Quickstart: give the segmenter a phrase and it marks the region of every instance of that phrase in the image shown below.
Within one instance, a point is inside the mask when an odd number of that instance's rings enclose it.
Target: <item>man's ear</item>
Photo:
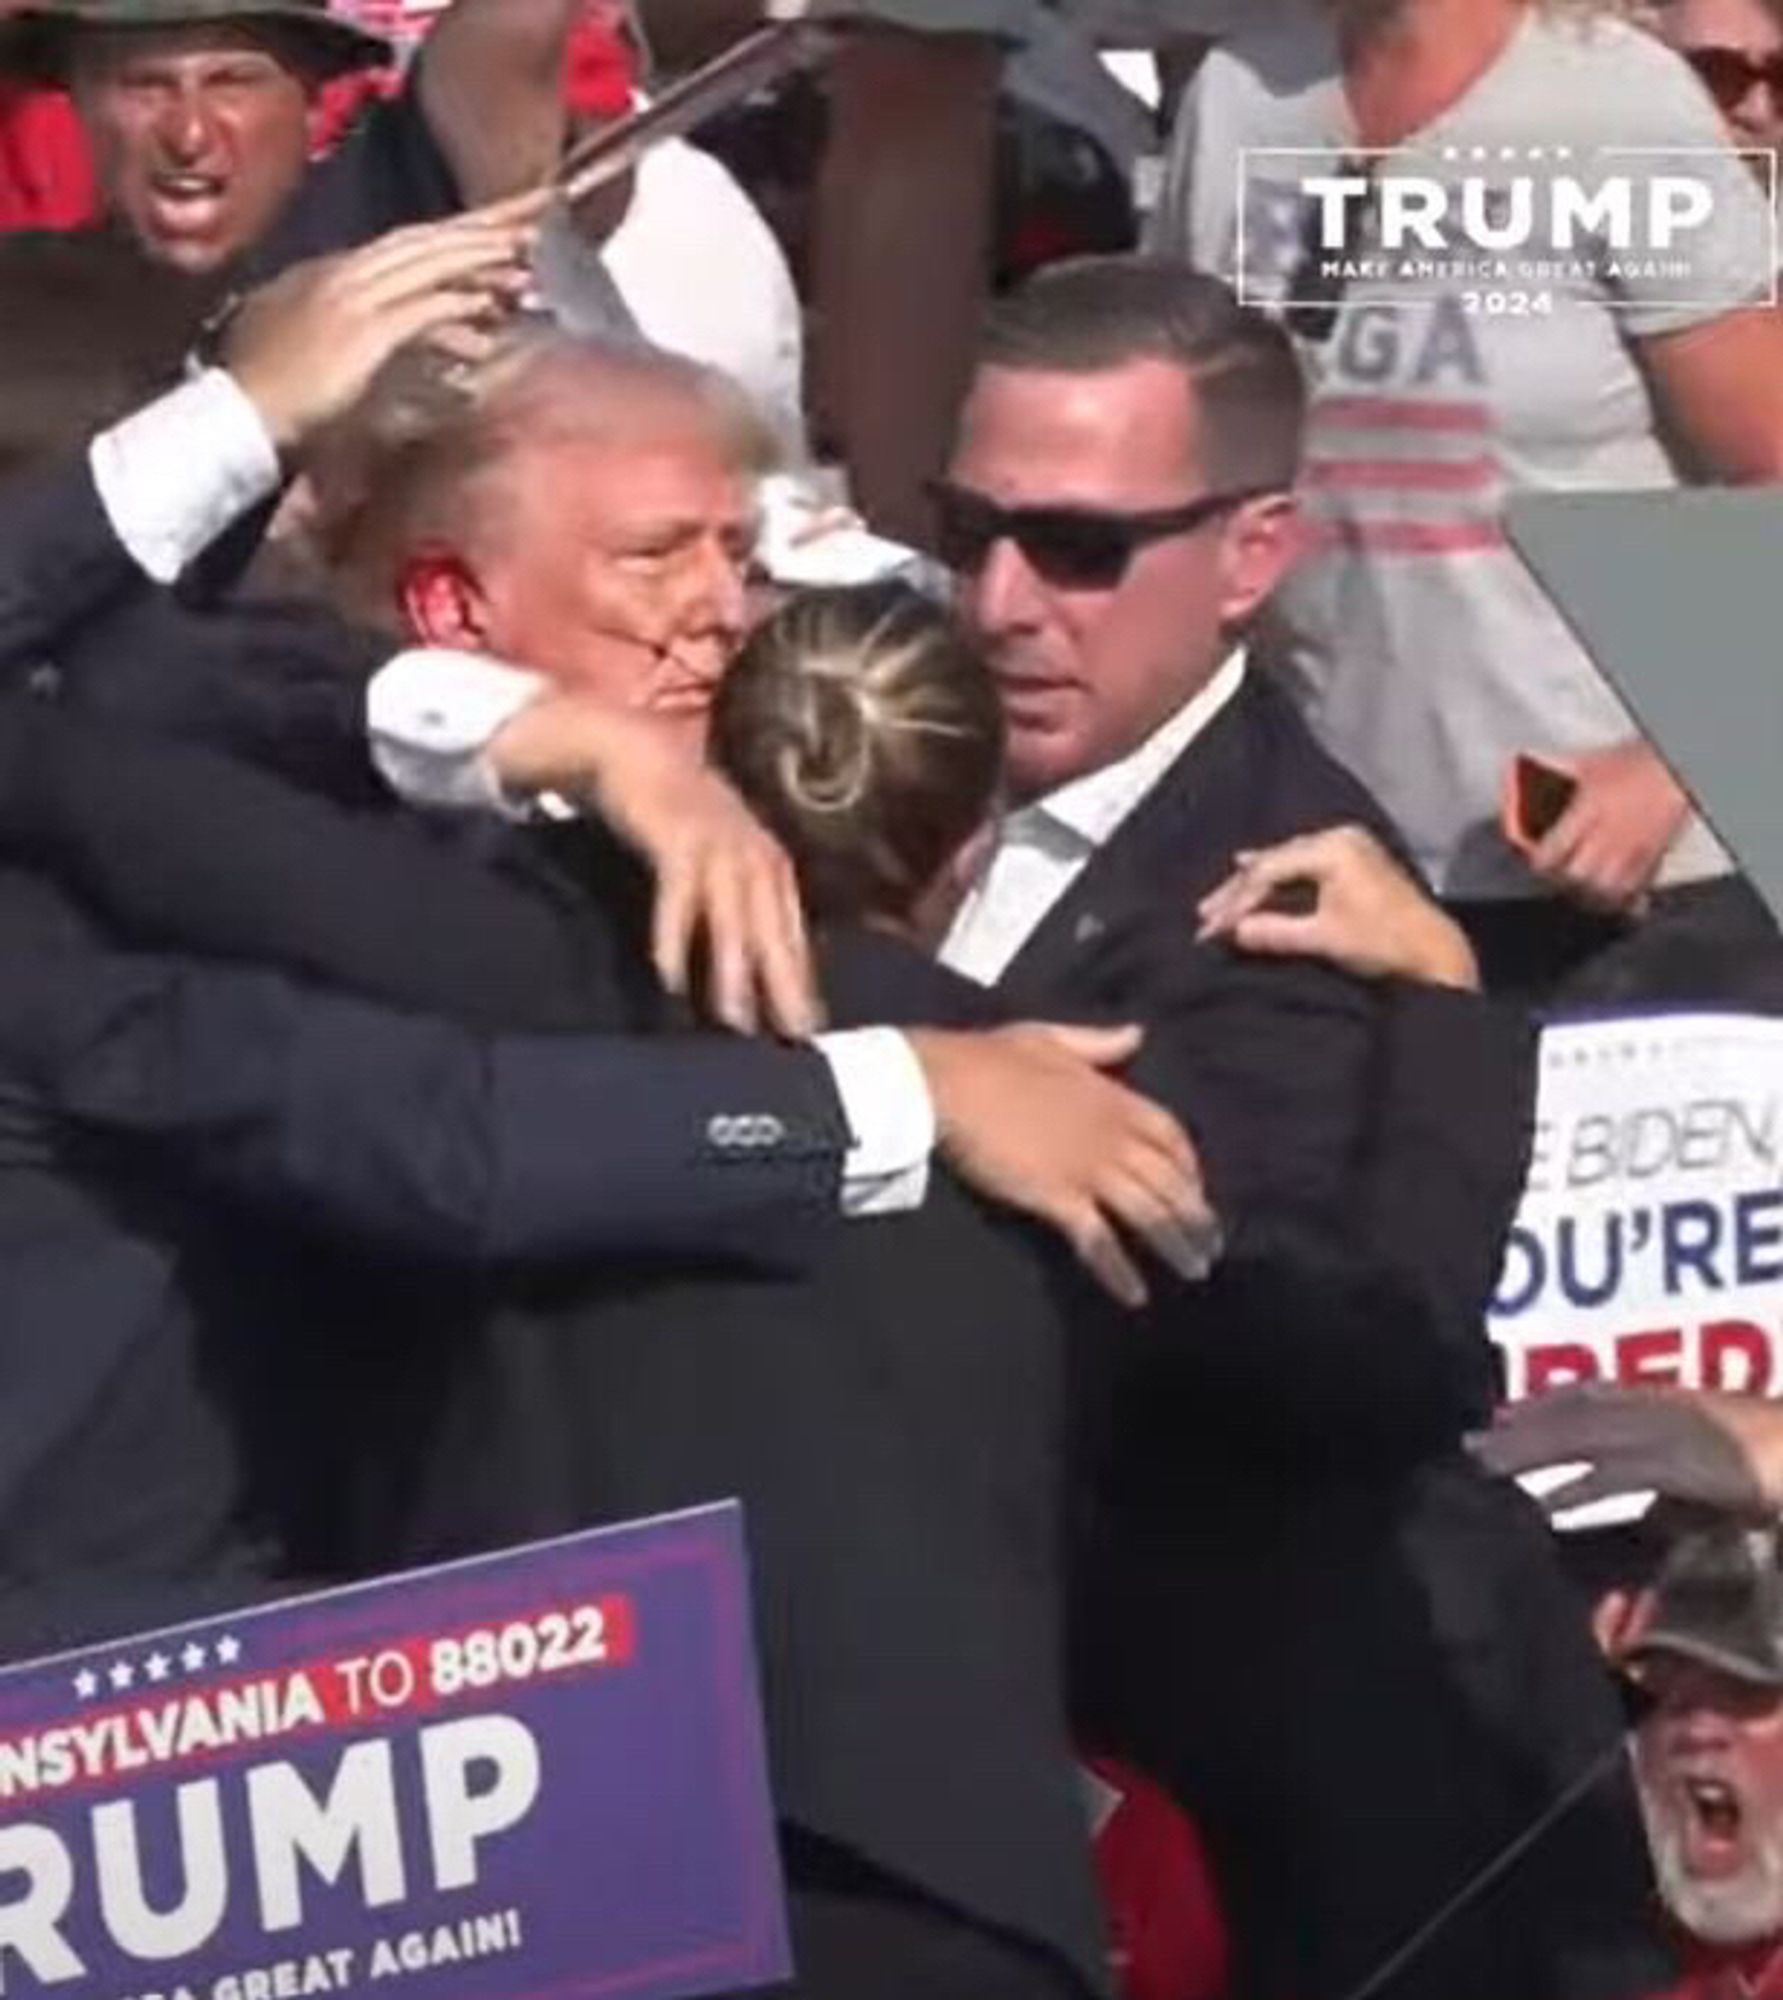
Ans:
[[[1304,526],[1295,496],[1282,492],[1246,502],[1235,510],[1226,526],[1221,545],[1222,624],[1234,627],[1249,619],[1273,593],[1300,553]]]
[[[460,556],[438,549],[413,554],[402,566],[397,583],[397,604],[407,630],[419,644],[476,652],[486,650],[489,620],[487,602],[473,572]]]

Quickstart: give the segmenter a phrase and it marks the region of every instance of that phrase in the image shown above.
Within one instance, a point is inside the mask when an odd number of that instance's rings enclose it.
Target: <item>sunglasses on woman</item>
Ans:
[[[1742,51],[1725,47],[1704,47],[1682,52],[1724,113],[1732,113],[1759,83],[1767,86],[1774,100],[1783,105],[1783,53],[1759,61]]]
[[[1119,586],[1138,550],[1156,541],[1191,532],[1247,501],[1279,489],[1260,487],[1202,495],[1173,508],[1127,512],[1067,505],[1004,507],[981,493],[947,482],[930,482],[929,493],[936,509],[937,552],[944,564],[958,575],[971,576],[981,571],[996,543],[1006,540],[1017,546],[1030,568],[1049,585],[1060,589],[1109,590]]]

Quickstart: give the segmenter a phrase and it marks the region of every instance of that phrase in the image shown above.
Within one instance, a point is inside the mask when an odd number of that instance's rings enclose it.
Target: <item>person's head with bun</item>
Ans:
[[[902,583],[806,591],[784,603],[752,634],[721,683],[712,714],[711,757],[789,851],[808,912],[818,921],[864,921],[931,939],[944,919],[951,867],[993,811],[1001,778],[1004,728],[995,684],[979,651],[949,612]]]

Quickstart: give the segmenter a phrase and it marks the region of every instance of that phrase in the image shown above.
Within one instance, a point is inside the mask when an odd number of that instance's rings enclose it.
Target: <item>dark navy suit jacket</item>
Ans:
[[[340,1524],[287,1518],[292,1494],[329,1485],[312,1451],[331,1395],[377,1368],[378,1323],[435,1325],[443,1352],[476,1314],[469,1289],[442,1288],[436,1270],[624,1246],[780,1265],[805,1258],[836,1224],[844,1122],[827,1070],[814,1054],[711,1037],[677,1047],[562,1032],[623,1029],[634,1005],[613,932],[573,878],[598,857],[521,848],[493,858],[462,853],[380,799],[355,726],[368,644],[328,622],[262,611],[202,621],[144,582],[120,549],[82,466],[0,493],[0,675],[24,688],[0,703],[0,918],[8,944],[0,1000],[9,1072],[0,1229],[8,1292],[0,1373],[25,1385],[0,1419],[0,1618],[24,1646],[130,1620],[161,1585],[198,1603],[212,1583],[338,1555]],[[52,890],[42,867],[85,801],[148,869],[148,896],[171,883],[206,917],[205,960],[145,957],[66,865]],[[280,975],[225,963],[233,924],[274,916],[286,880],[327,908],[338,955],[293,945]],[[442,1019],[392,1011],[309,983],[330,971],[386,1000],[437,994]],[[185,1412],[186,1446],[171,1426],[132,1421],[123,1383]],[[271,1365],[280,1330],[308,1363],[301,1382]],[[313,1246],[348,1235],[371,1248],[334,1265]],[[213,1224],[174,1184],[236,1203]],[[471,1031],[494,1023],[537,1032],[494,1044]],[[302,779],[308,792],[240,760],[245,752]],[[221,741],[231,755],[181,747],[186,733]]]
[[[1078,1619],[1084,1717],[1104,1740],[1170,1780],[1208,1833],[1238,1948],[1240,1986],[1259,2000],[1351,1991],[1556,1800],[1618,1738],[1621,1711],[1543,1522],[1519,1491],[1480,1472],[1459,1448],[1463,1431],[1488,1416],[1497,1377],[1483,1321],[1524,1177],[1534,1112],[1534,1035],[1528,1020],[1469,995],[1387,986],[1362,1049],[1352,984],[1302,982],[1283,1013],[1228,1008],[1195,1033],[1197,971],[1180,956],[1180,926],[1239,851],[1348,821],[1399,842],[1373,798],[1319,747],[1279,688],[1254,668],[1239,693],[1083,871],[1010,965],[998,997],[1029,1015],[1089,1006],[1154,1023],[1191,1008],[1141,1056],[1140,1078],[1183,1111],[1214,1164],[1234,1154],[1214,1124],[1227,1095],[1176,1071],[1189,1045],[1262,1081],[1242,1100],[1301,1141],[1274,1159],[1275,1199],[1260,1206],[1233,1188],[1234,1244],[1176,1336],[1119,1345],[1102,1415],[1101,1468]],[[1644,1841],[1630,1783],[1618,1767],[1559,1819],[1521,1869],[1446,1924],[1391,1984],[1394,2000],[1496,2000],[1508,1993],[1600,2000],[1666,1983],[1651,1929]],[[1317,1072],[1349,1048],[1364,1114],[1345,1137]]]

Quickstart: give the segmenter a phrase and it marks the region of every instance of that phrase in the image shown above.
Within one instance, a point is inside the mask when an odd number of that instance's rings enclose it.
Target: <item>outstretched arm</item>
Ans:
[[[818,186],[815,253],[817,394],[823,416],[848,465],[857,499],[873,526],[904,541],[927,544],[928,513],[922,484],[940,471],[970,367],[971,351],[990,276],[996,104],[1005,48],[990,32],[915,32],[891,23],[906,13],[946,21],[1015,10],[841,5],[837,16],[860,15],[835,57],[831,83],[831,132]]]
[[[386,360],[411,341],[447,343],[455,353],[476,354],[518,289],[538,203],[531,198],[392,232],[367,246],[293,267],[248,297],[229,330],[225,368],[207,371],[108,429],[77,459],[0,484],[0,677],[20,677],[71,633],[157,584],[170,585],[222,534],[278,488],[282,464],[354,402]]]
[[[1644,1386],[1581,1384],[1531,1399],[1500,1412],[1494,1427],[1471,1441],[1476,1455],[1488,1468],[1507,1477],[1574,1466],[1580,1469],[1542,1494],[1541,1503],[1551,1518],[1606,1498],[1653,1491],[1665,1498],[1762,1521],[1783,1511],[1783,1404],[1762,1396]]]
[[[200,745],[100,724],[61,705],[0,699],[0,849],[53,877],[98,916],[109,936],[133,946],[274,966],[387,1004],[442,1012],[469,1026],[542,1030],[619,1028],[630,1019],[615,934],[593,906],[565,905],[440,842],[403,816],[352,811]]]
[[[837,1216],[848,1127],[822,1055],[730,1039],[523,1035],[492,1037],[304,985],[278,974],[117,952],[71,931],[59,901],[37,883],[12,877],[0,893],[10,971],[0,1003],[0,1064],[71,1131],[124,1148],[151,1148],[169,1175],[288,1221],[416,1259],[472,1266],[617,1254],[723,1255],[773,1267],[806,1254],[826,1218]]]
[[[582,0],[456,0],[432,33],[419,58],[418,89],[430,132],[450,166],[466,206],[474,206],[545,182],[559,159],[567,133],[563,83],[568,39]]]

